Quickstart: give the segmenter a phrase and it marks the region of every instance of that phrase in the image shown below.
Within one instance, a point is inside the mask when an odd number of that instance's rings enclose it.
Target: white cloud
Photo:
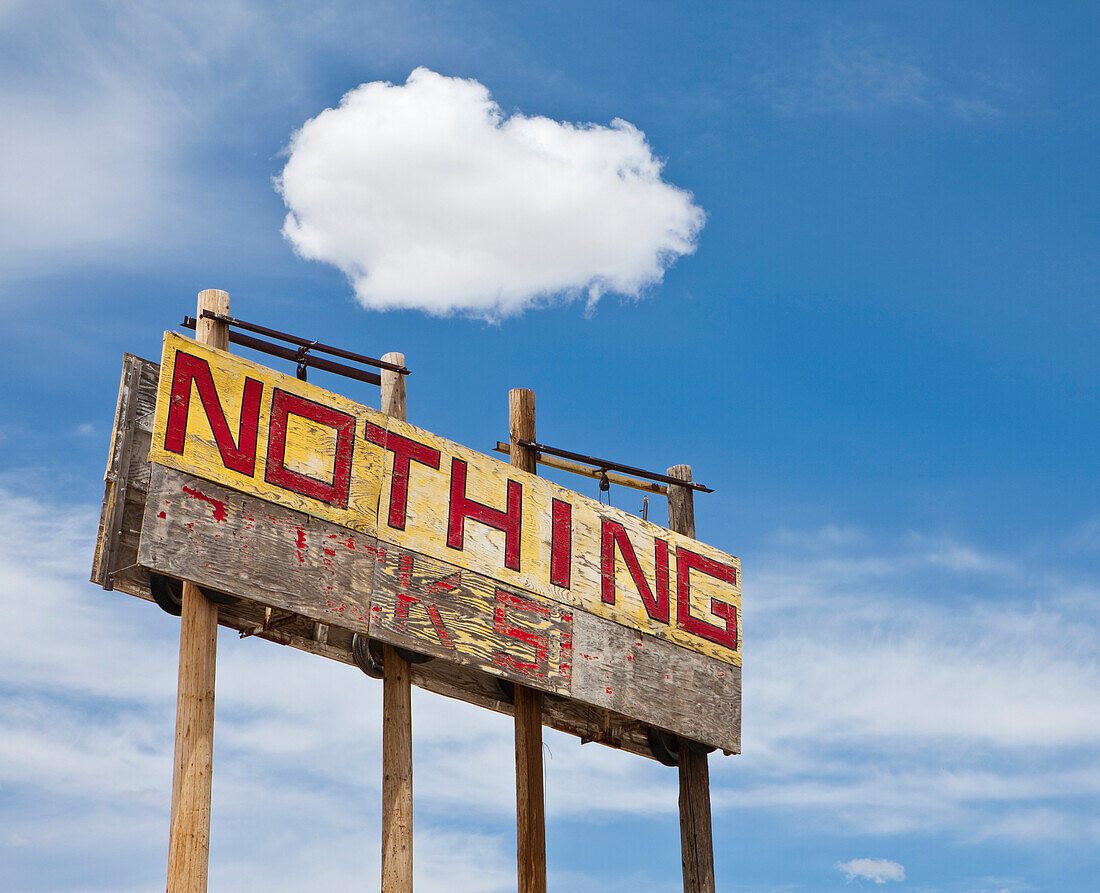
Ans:
[[[356,56],[384,62],[404,40],[397,3],[342,3],[324,10],[278,9],[255,0],[191,0],[187,3],[149,3],[143,0],[67,3],[62,15],[55,4],[29,2],[0,4],[0,110],[0,169],[9,173],[0,192],[0,295],[25,302],[29,293],[7,284],[93,262],[127,270],[155,261],[160,270],[175,257],[199,253],[216,266],[218,253],[286,252],[271,230],[254,226],[271,201],[266,178],[241,176],[241,166],[253,156],[271,157],[286,128],[315,104],[307,99],[315,54],[350,53],[353,33]],[[422,42],[436,31],[435,23],[417,19],[417,36]]]
[[[883,884],[887,881],[903,881],[905,877],[904,867],[898,863],[884,859],[876,859],[860,858],[837,864],[836,868],[843,872],[848,880],[859,879],[871,880],[877,884]]]
[[[635,297],[660,279],[674,258],[693,251],[704,216],[687,192],[661,180],[662,166],[636,127],[617,119],[608,127],[503,113],[482,84],[417,68],[403,85],[365,83],[344,96],[338,108],[326,110],[295,132],[278,186],[289,210],[283,232],[301,256],[334,264],[348,276],[362,305],[375,309],[415,308],[439,315],[457,311],[488,317],[516,314],[536,303],[586,293],[590,303],[607,291]]]

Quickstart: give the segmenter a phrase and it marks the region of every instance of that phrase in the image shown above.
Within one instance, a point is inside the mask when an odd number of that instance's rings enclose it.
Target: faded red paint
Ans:
[[[410,607],[419,604],[423,604],[440,644],[455,651],[456,647],[445,626],[437,606],[431,603],[410,595],[399,593],[395,602],[394,619],[394,626],[396,630],[412,637],[407,627]]]
[[[506,612],[510,607],[527,611],[549,618],[549,608],[521,595],[499,588],[495,591],[497,604],[494,614],[494,628],[496,632],[523,642],[534,648],[535,662],[522,661],[511,655],[501,651],[494,651],[492,656],[495,664],[527,674],[544,674],[548,669],[548,659],[549,637],[546,633],[540,633],[510,625],[507,621]]]
[[[457,649],[445,627],[438,609],[434,604],[426,603],[427,612],[432,623],[442,644],[452,649]]]
[[[559,661],[559,671],[564,681],[568,684],[571,678],[572,633],[568,632],[563,632],[561,636],[561,651]],[[562,616],[567,622],[571,622],[571,613],[567,612],[562,612]]]
[[[214,511],[213,517],[216,522],[224,522],[227,516],[226,505],[225,501],[216,499],[194,488],[184,486],[182,489],[185,494],[191,497],[208,503],[213,506]]]
[[[737,645],[738,628],[736,606],[714,598],[710,599],[710,608],[714,615],[725,620],[724,627],[693,616],[690,612],[690,571],[695,570],[737,586],[737,569],[687,549],[680,546],[676,551],[677,574],[677,625],[689,632],[736,651]]]
[[[569,589],[571,581],[572,533],[572,505],[568,502],[554,498],[552,504],[550,583]]]
[[[448,576],[432,582],[425,588],[430,592],[452,591],[459,588],[460,572],[457,572]]]

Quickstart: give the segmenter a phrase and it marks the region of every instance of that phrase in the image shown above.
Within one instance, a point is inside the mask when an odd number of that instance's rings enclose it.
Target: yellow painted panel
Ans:
[[[365,421],[386,424],[384,414],[315,386],[171,332],[165,334],[150,460],[371,535],[375,532],[382,450],[364,442],[361,435]],[[272,426],[272,407],[274,399],[303,411],[313,403],[349,417],[350,454],[346,506],[338,495],[319,491],[334,488],[337,429],[311,421],[294,411],[276,412],[276,425]],[[250,430],[252,425],[241,423],[248,379],[254,382],[248,395],[257,395],[255,461],[251,473],[242,470],[248,457],[228,457],[238,468],[229,467],[212,428],[224,417],[226,430],[222,432],[222,448],[248,449],[247,436],[242,444],[241,429]],[[283,462],[269,462],[270,439],[277,439],[278,421],[286,418]],[[199,384],[185,379],[190,370],[202,379],[207,368],[216,398],[205,408]],[[175,383],[177,406],[172,433],[168,425]],[[179,431],[183,416],[178,405],[186,398],[186,429]],[[280,464],[289,474],[279,475]]]
[[[368,534],[385,543],[489,577],[509,587],[577,608],[729,663],[741,665],[739,560],[701,543],[595,501],[340,396],[173,333],[166,334],[150,460]]]
[[[657,526],[403,422],[391,419],[387,431],[439,452],[437,468],[413,460],[408,463],[405,512],[396,512],[404,528],[392,525],[391,508],[402,487],[394,487],[397,452],[386,450],[379,514],[379,539],[503,581],[508,586],[533,592],[736,665],[741,664],[740,605],[740,565],[737,559],[695,540]],[[617,545],[615,550],[613,602],[605,601],[602,565],[604,522],[621,526],[657,609],[661,602],[657,585],[655,540],[663,540],[668,546],[668,620],[650,615]],[[460,550],[454,546],[450,518],[452,479],[456,460],[465,464],[465,487],[455,492],[499,514],[491,517],[499,525],[508,505],[508,480],[517,483],[522,491],[518,570],[508,565],[508,532],[473,518],[464,519]],[[555,499],[571,506],[571,556],[568,588],[551,583],[552,505]],[[690,612],[677,611],[677,554],[683,552],[686,564],[693,562],[688,552],[727,567],[734,582],[719,579],[698,568],[687,568]],[[736,612],[730,624],[712,610],[712,600]]]

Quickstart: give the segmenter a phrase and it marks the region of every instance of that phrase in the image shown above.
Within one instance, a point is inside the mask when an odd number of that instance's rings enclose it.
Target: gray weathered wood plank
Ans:
[[[571,695],[575,699],[644,720],[654,726],[735,753],[740,753],[741,668],[691,651],[596,616],[578,611],[574,617],[574,665]]]
[[[430,557],[385,545],[380,551],[371,608],[370,636],[390,643],[480,669],[524,685],[563,695],[570,693],[572,609],[530,593],[515,593],[489,578]]]
[[[139,550],[139,562],[146,568],[327,623],[366,633],[375,561],[376,539],[162,466],[153,467]]]

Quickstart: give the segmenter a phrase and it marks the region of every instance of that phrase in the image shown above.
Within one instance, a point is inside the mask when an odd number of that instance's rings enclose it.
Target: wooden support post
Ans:
[[[392,645],[383,644],[383,752],[381,893],[413,893],[413,803],[411,681],[408,663]],[[404,421],[406,417],[405,377],[391,370],[382,370],[381,410],[388,415]],[[384,355],[383,360],[403,366],[406,358],[400,353],[392,352]]]
[[[542,737],[542,692],[516,684],[514,688],[517,814],[518,893],[546,893],[546,864]],[[536,455],[533,449],[519,446],[518,440],[536,441],[535,392],[525,389],[514,389],[509,392],[510,465],[527,472],[536,473]]]
[[[192,582],[183,582],[176,725],[167,884],[167,893],[206,893],[208,876],[217,631],[217,608]],[[208,309],[223,315],[229,315],[229,293],[215,289],[206,289],[198,293],[196,339],[202,343],[227,351],[229,343],[228,324],[202,318],[202,311]]]
[[[679,798],[683,883],[685,893],[715,893],[715,881],[710,800],[708,754],[682,740],[679,749]],[[695,538],[693,492],[690,488],[670,485],[668,491],[669,529]],[[667,470],[666,475],[685,481],[692,481],[691,466],[677,465]]]

